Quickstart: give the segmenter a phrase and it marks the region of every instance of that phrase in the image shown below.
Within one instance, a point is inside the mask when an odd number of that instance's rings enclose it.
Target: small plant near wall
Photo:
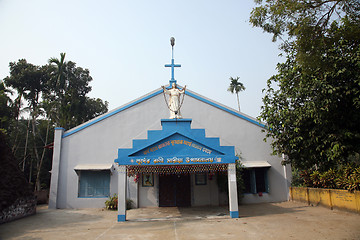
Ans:
[[[109,198],[106,202],[105,200],[105,205],[107,210],[117,210],[118,208],[118,198],[117,194],[112,195],[114,196],[109,196]],[[129,199],[127,199],[126,202],[126,210],[132,209],[133,207],[133,201]]]
[[[237,187],[238,199],[238,203],[240,204],[244,194],[245,190],[245,184],[243,178],[243,171],[244,167],[241,163],[240,160],[237,160],[236,163],[236,173]],[[220,172],[218,173],[217,174],[217,183],[220,191],[228,194],[228,176],[226,172]],[[235,155],[240,158],[238,159],[242,159],[240,154]]]
[[[117,194],[112,195],[114,196],[109,196],[109,198],[106,202],[105,200],[105,205],[107,210],[117,210],[118,204],[118,198]]]

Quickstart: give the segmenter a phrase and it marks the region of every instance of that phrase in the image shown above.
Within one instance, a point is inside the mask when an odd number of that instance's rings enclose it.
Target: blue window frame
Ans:
[[[109,170],[106,170],[102,171],[80,171],[79,174],[79,189],[78,196],[81,197],[91,198],[94,197],[109,197],[110,193],[110,172]]]
[[[244,169],[243,174],[243,178],[245,186],[245,193],[252,193],[254,194],[262,192],[269,192],[267,174],[268,168],[252,168]]]

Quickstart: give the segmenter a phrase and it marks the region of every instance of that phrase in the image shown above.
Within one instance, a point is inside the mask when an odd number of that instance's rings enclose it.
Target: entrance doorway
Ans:
[[[187,207],[191,206],[190,174],[173,174],[169,175],[159,175],[159,207]]]

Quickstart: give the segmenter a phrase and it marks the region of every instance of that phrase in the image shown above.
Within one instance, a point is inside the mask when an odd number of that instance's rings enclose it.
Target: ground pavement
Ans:
[[[195,239],[281,239],[360,239],[360,214],[351,213],[337,210],[331,210],[326,208],[309,206],[302,203],[285,202],[281,203],[274,203],[243,205],[239,207],[240,219],[230,219],[227,207],[171,208],[148,208],[134,209],[127,211],[127,222],[117,222],[117,212],[100,209],[63,209],[51,210],[44,206],[39,207],[36,215],[0,225],[0,239],[88,239],[154,239],[159,240],[164,239],[168,240]]]

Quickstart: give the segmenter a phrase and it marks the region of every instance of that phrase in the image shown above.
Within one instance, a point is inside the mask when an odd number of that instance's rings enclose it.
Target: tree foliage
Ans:
[[[338,164],[348,162],[351,156],[358,156],[360,149],[360,134],[358,124],[360,117],[360,33],[359,2],[334,0],[294,1],[287,0],[273,1],[255,1],[262,5],[252,11],[251,21],[253,25],[263,28],[267,32],[272,33],[275,41],[280,36],[284,40],[281,45],[286,57],[286,62],[277,65],[278,73],[269,79],[263,100],[264,104],[261,113],[260,118],[268,123],[267,137],[273,138],[274,153],[283,153],[287,155],[289,161],[296,167],[303,169],[315,167],[325,170]]]
[[[77,67],[75,63],[71,61],[65,62],[65,54],[61,54],[61,59],[52,58],[49,60],[50,68],[50,78],[48,82],[48,90],[45,94],[44,98],[46,107],[45,108],[49,110],[49,118],[54,121],[56,125],[68,129],[76,126],[103,113],[107,112],[108,103],[98,99],[89,98],[87,95],[91,90],[91,86],[88,85],[92,80],[89,70]],[[58,114],[53,114],[55,112]]]
[[[11,121],[13,118],[13,109],[12,104],[13,104],[11,99],[9,96],[9,90],[6,89],[4,84],[1,80],[0,85],[0,131],[1,129],[5,130],[9,128]]]
[[[51,168],[51,152],[46,147],[53,138],[53,130],[55,126],[60,126],[68,129],[80,124],[106,112],[107,112],[107,102],[97,98],[91,98],[86,95],[91,91],[90,83],[92,79],[88,70],[76,66],[76,63],[69,61],[65,62],[65,53],[60,53],[60,59],[53,58],[49,59],[49,64],[38,66],[29,63],[24,59],[9,63],[10,71],[10,75],[4,79],[4,83],[0,82],[0,103],[1,115],[0,113],[1,126],[8,134],[12,146],[12,150],[17,159],[23,160],[19,163],[29,181],[35,183],[35,189],[39,190],[43,184],[48,186],[50,177],[48,172]],[[11,92],[15,94],[13,103],[9,95]]]
[[[230,77],[230,84],[228,88],[228,91],[232,93],[236,93],[237,97],[237,101],[239,110],[240,112],[240,105],[239,96],[239,92],[244,91],[245,89],[245,87],[242,82],[239,81],[239,77],[233,78],[234,77]]]

